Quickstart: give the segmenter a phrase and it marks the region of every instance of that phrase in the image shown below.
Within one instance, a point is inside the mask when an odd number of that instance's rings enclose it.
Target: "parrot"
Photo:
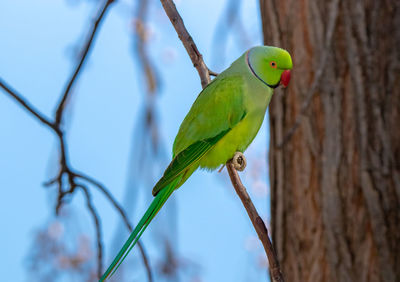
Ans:
[[[256,136],[261,126],[274,89],[281,85],[287,87],[291,78],[292,60],[290,54],[285,50],[277,47],[269,46],[256,46],[248,50],[235,61],[228,68],[218,75],[200,92],[180,126],[174,142],[172,160],[163,175],[155,185],[152,191],[154,198],[147,210],[111,264],[100,279],[100,282],[104,281],[115,272],[132,249],[150,223],[174,191],[178,188],[199,168],[214,170],[232,158],[236,152],[244,152]]]

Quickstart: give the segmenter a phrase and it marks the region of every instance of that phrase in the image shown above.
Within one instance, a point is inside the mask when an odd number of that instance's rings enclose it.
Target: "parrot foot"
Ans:
[[[243,153],[241,152],[236,152],[232,159],[232,163],[234,167],[237,171],[242,171],[246,168],[247,162],[245,157]]]

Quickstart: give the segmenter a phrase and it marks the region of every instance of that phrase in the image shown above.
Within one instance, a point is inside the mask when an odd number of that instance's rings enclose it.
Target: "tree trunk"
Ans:
[[[290,86],[286,91],[277,90],[270,106],[271,147],[269,156],[270,168],[272,212],[272,235],[286,281],[292,282],[299,281],[378,281],[391,282],[400,281],[400,0],[386,0],[322,1],[316,0],[260,0],[265,44],[284,47],[292,54],[294,67]],[[286,138],[289,131],[295,132],[290,138]],[[297,130],[291,130],[297,119]]]

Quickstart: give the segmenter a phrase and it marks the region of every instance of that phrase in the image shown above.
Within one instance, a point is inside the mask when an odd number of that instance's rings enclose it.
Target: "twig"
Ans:
[[[129,221],[127,216],[124,210],[123,209],[108,190],[104,187],[104,185],[91,177],[83,174],[81,173],[73,173],[75,177],[80,178],[90,183],[100,190],[111,203],[119,213],[121,216],[128,230],[131,232],[133,231],[133,228]],[[137,244],[141,253],[142,259],[147,273],[148,279],[149,282],[153,281],[152,274],[149,262],[147,258],[147,255],[143,245],[142,245],[141,241],[138,241]]]
[[[73,85],[81,72],[95,38],[98,32],[101,23],[110,5],[116,1],[114,0],[105,0],[103,6],[100,10],[94,21],[88,36],[85,41],[84,48],[79,61],[74,69],[62,95],[62,97],[56,109],[54,125],[54,129],[59,139],[60,151],[60,169],[57,177],[55,181],[58,185],[59,194],[58,195],[56,209],[57,215],[62,204],[63,199],[66,194],[73,193],[76,186],[75,180],[67,158],[67,148],[61,124],[65,107],[65,104],[69,95]],[[63,188],[64,175],[66,175],[69,185],[69,189],[63,192]]]
[[[105,196],[112,204],[117,210],[120,214],[128,230],[131,231],[133,230],[131,225],[125,212],[123,209],[108,190],[101,183],[89,176],[85,175],[82,173],[77,173],[73,172],[74,177],[80,178],[90,183],[100,190]]]
[[[208,70],[210,76],[214,76],[215,77],[219,75],[220,74],[209,69]]]
[[[283,282],[284,281],[279,265],[277,257],[271,242],[268,235],[268,231],[262,219],[259,215],[257,211],[248,194],[246,189],[242,183],[237,171],[238,170],[243,170],[245,165],[245,159],[243,153],[237,152],[233,159],[229,160],[226,164],[227,169],[233,186],[235,190],[242,202],[253,225],[261,242],[262,242],[265,252],[268,258],[272,280],[278,282]]]
[[[85,62],[93,42],[97,33],[98,28],[104,17],[109,7],[115,0],[106,0],[103,6],[98,15],[95,19],[93,23],[92,29],[87,38],[84,49],[78,64],[76,65],[75,69],[70,78],[66,86],[61,99],[58,105],[56,110],[55,123],[60,124],[62,120],[62,116],[64,108],[65,108],[65,104],[69,95],[73,85],[77,78],[81,70],[81,69]]]
[[[92,203],[92,199],[87,187],[81,184],[77,184],[76,187],[79,187],[84,193],[86,200],[86,204],[88,209],[92,216],[94,221],[96,234],[97,244],[97,262],[98,266],[97,269],[97,273],[98,277],[101,277],[103,267],[102,266],[103,247],[102,243],[102,239],[101,226],[98,214],[95,209]]]
[[[303,116],[305,115],[308,108],[319,87],[320,81],[324,73],[327,60],[331,47],[333,34],[335,30],[336,24],[338,17],[338,11],[340,0],[335,0],[331,3],[332,7],[329,9],[330,13],[325,42],[325,48],[320,60],[319,66],[317,70],[313,81],[306,95],[306,98],[301,107],[300,112],[297,116],[293,125],[287,132],[283,138],[281,143],[277,144],[277,148],[280,149],[288,143],[296,131],[299,126]]]
[[[18,93],[14,90],[8,85],[6,83],[1,77],[0,80],[0,87],[4,89],[6,93],[7,93],[13,98],[24,108],[28,111],[40,121],[51,128],[54,129],[54,127],[53,123],[48,120],[45,116],[36,109]]]
[[[210,73],[208,68],[204,62],[202,56],[192,38],[188,32],[179,13],[178,12],[174,3],[172,0],[160,0],[163,6],[165,11],[176,31],[180,40],[181,40],[194,66],[197,70],[201,80],[201,84],[203,88],[207,86],[210,82]]]
[[[284,280],[279,265],[278,260],[268,235],[268,231],[262,219],[258,214],[249,196],[238,175],[237,170],[243,170],[246,165],[246,159],[242,153],[236,153],[233,159],[227,162],[226,164],[231,181],[246,210],[263,245],[268,259],[272,278],[274,282],[283,282]],[[210,72],[203,60],[201,55],[194,58],[194,55],[199,54],[197,47],[195,47],[196,52],[192,53],[194,49],[188,48],[187,46],[196,46],[192,38],[184,26],[183,21],[176,9],[176,8],[172,0],[161,0],[164,8],[174,27],[186,49],[200,76],[203,88],[210,82]]]

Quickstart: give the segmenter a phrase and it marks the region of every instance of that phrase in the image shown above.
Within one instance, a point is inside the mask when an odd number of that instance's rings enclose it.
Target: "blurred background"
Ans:
[[[170,161],[172,144],[180,124],[201,89],[199,77],[159,2],[147,0],[135,1],[120,0],[110,5],[99,26],[84,65],[75,81],[66,104],[62,122],[70,167],[100,182],[124,208],[132,225],[136,224],[152,200],[151,189]],[[94,221],[86,205],[85,195],[79,190],[66,196],[57,217],[55,213],[58,191],[57,185],[43,186],[59,174],[59,142],[56,135],[7,96],[0,94],[0,185],[5,193],[0,201],[2,231],[0,244],[1,256],[0,271],[3,281],[95,281],[97,270],[97,245]],[[145,233],[142,240],[155,281],[265,281],[267,274],[267,262],[261,245],[242,206],[231,185],[224,169],[221,173],[199,171],[171,198]],[[94,20],[104,6],[104,1],[67,0],[1,1],[0,6],[0,73],[2,78],[51,121],[64,88],[80,60]],[[213,71],[220,72],[251,46],[262,44],[261,22],[258,1],[176,1],[177,7],[206,62]],[[120,214],[110,202],[94,185],[83,181],[87,186],[100,221],[101,241],[103,249],[103,267],[107,267],[129,234]],[[242,177],[261,214],[268,220],[268,198],[266,156],[267,132],[265,126],[247,153],[249,167]],[[116,276],[116,281],[147,281],[147,275],[139,250],[135,248]],[[68,181],[64,179],[63,188],[68,189]]]
[[[3,192],[0,198],[0,272],[2,281],[94,281],[109,264],[151,201],[151,190],[170,160],[172,144],[181,122],[201,89],[200,79],[159,1],[145,0],[64,0],[12,1],[2,0],[0,5],[0,186]],[[177,8],[207,65],[214,72],[220,72],[251,46],[263,44],[283,47],[291,53],[294,67],[289,88],[275,90],[262,130],[246,152],[248,167],[240,175],[256,206],[268,226],[285,280],[292,282],[399,282],[400,275],[400,1],[282,0],[257,0],[196,1],[176,0]],[[224,169],[221,173],[198,171],[168,201],[115,276],[115,281],[269,281],[268,264],[262,247]]]

